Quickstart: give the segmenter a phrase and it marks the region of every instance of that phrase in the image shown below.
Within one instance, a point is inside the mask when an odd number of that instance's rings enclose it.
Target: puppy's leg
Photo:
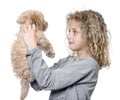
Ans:
[[[46,56],[51,57],[49,58],[54,58],[55,54],[55,53],[51,44],[47,39],[43,39],[42,41],[41,39],[41,45],[39,45],[41,49],[42,47],[42,50],[45,52]]]
[[[42,39],[38,41],[38,46],[45,52],[46,56],[51,57],[49,58],[54,58],[55,54],[54,50],[53,49],[52,44],[45,38]]]
[[[53,58],[55,55],[55,53],[53,49],[52,45],[43,33],[40,32],[39,34],[38,32],[36,38],[37,36],[37,41],[38,47],[39,47],[45,52],[46,56],[51,57],[49,58]]]
[[[20,100],[24,100],[26,97],[28,93],[29,87],[29,82],[25,79],[21,79],[21,93]]]
[[[50,42],[47,46],[47,48],[45,48],[44,52],[47,54],[45,55],[51,58],[54,58],[55,57],[55,53],[51,44]]]

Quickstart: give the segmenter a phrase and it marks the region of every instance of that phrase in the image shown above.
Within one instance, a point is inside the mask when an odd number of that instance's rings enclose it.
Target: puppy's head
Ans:
[[[44,16],[42,13],[36,10],[28,10],[24,12],[18,17],[18,18],[16,22],[20,25],[28,23],[32,25],[33,24],[35,24],[37,29],[37,31],[45,31],[47,29],[48,25],[49,24],[45,21]]]

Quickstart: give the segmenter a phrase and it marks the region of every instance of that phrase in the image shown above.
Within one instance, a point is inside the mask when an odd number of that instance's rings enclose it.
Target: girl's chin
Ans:
[[[69,47],[70,50],[74,51],[76,50],[72,47]]]
[[[69,49],[73,51],[78,51],[75,47],[69,46]]]

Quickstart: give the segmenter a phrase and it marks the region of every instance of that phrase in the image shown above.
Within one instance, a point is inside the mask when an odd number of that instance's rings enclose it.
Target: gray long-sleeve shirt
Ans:
[[[78,60],[75,60],[75,58],[71,56],[61,59],[51,67],[48,67],[46,63],[42,58],[42,54],[40,49],[38,48],[34,48],[36,49],[31,50],[26,56],[32,72],[36,80],[35,81],[31,83],[31,86],[37,91],[44,89],[47,90],[51,90],[51,94],[50,95],[49,100],[90,100],[91,95],[96,85],[98,77],[99,69],[100,66],[98,64],[92,57],[88,57],[82,58]]]

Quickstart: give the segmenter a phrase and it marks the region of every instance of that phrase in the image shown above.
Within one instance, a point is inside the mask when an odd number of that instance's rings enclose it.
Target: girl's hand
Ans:
[[[30,25],[22,25],[21,28],[22,33],[21,31],[25,44],[27,45],[28,51],[32,50],[32,49],[37,47],[37,43],[36,36],[35,31],[36,33],[36,28],[34,24],[32,25],[28,24]]]

